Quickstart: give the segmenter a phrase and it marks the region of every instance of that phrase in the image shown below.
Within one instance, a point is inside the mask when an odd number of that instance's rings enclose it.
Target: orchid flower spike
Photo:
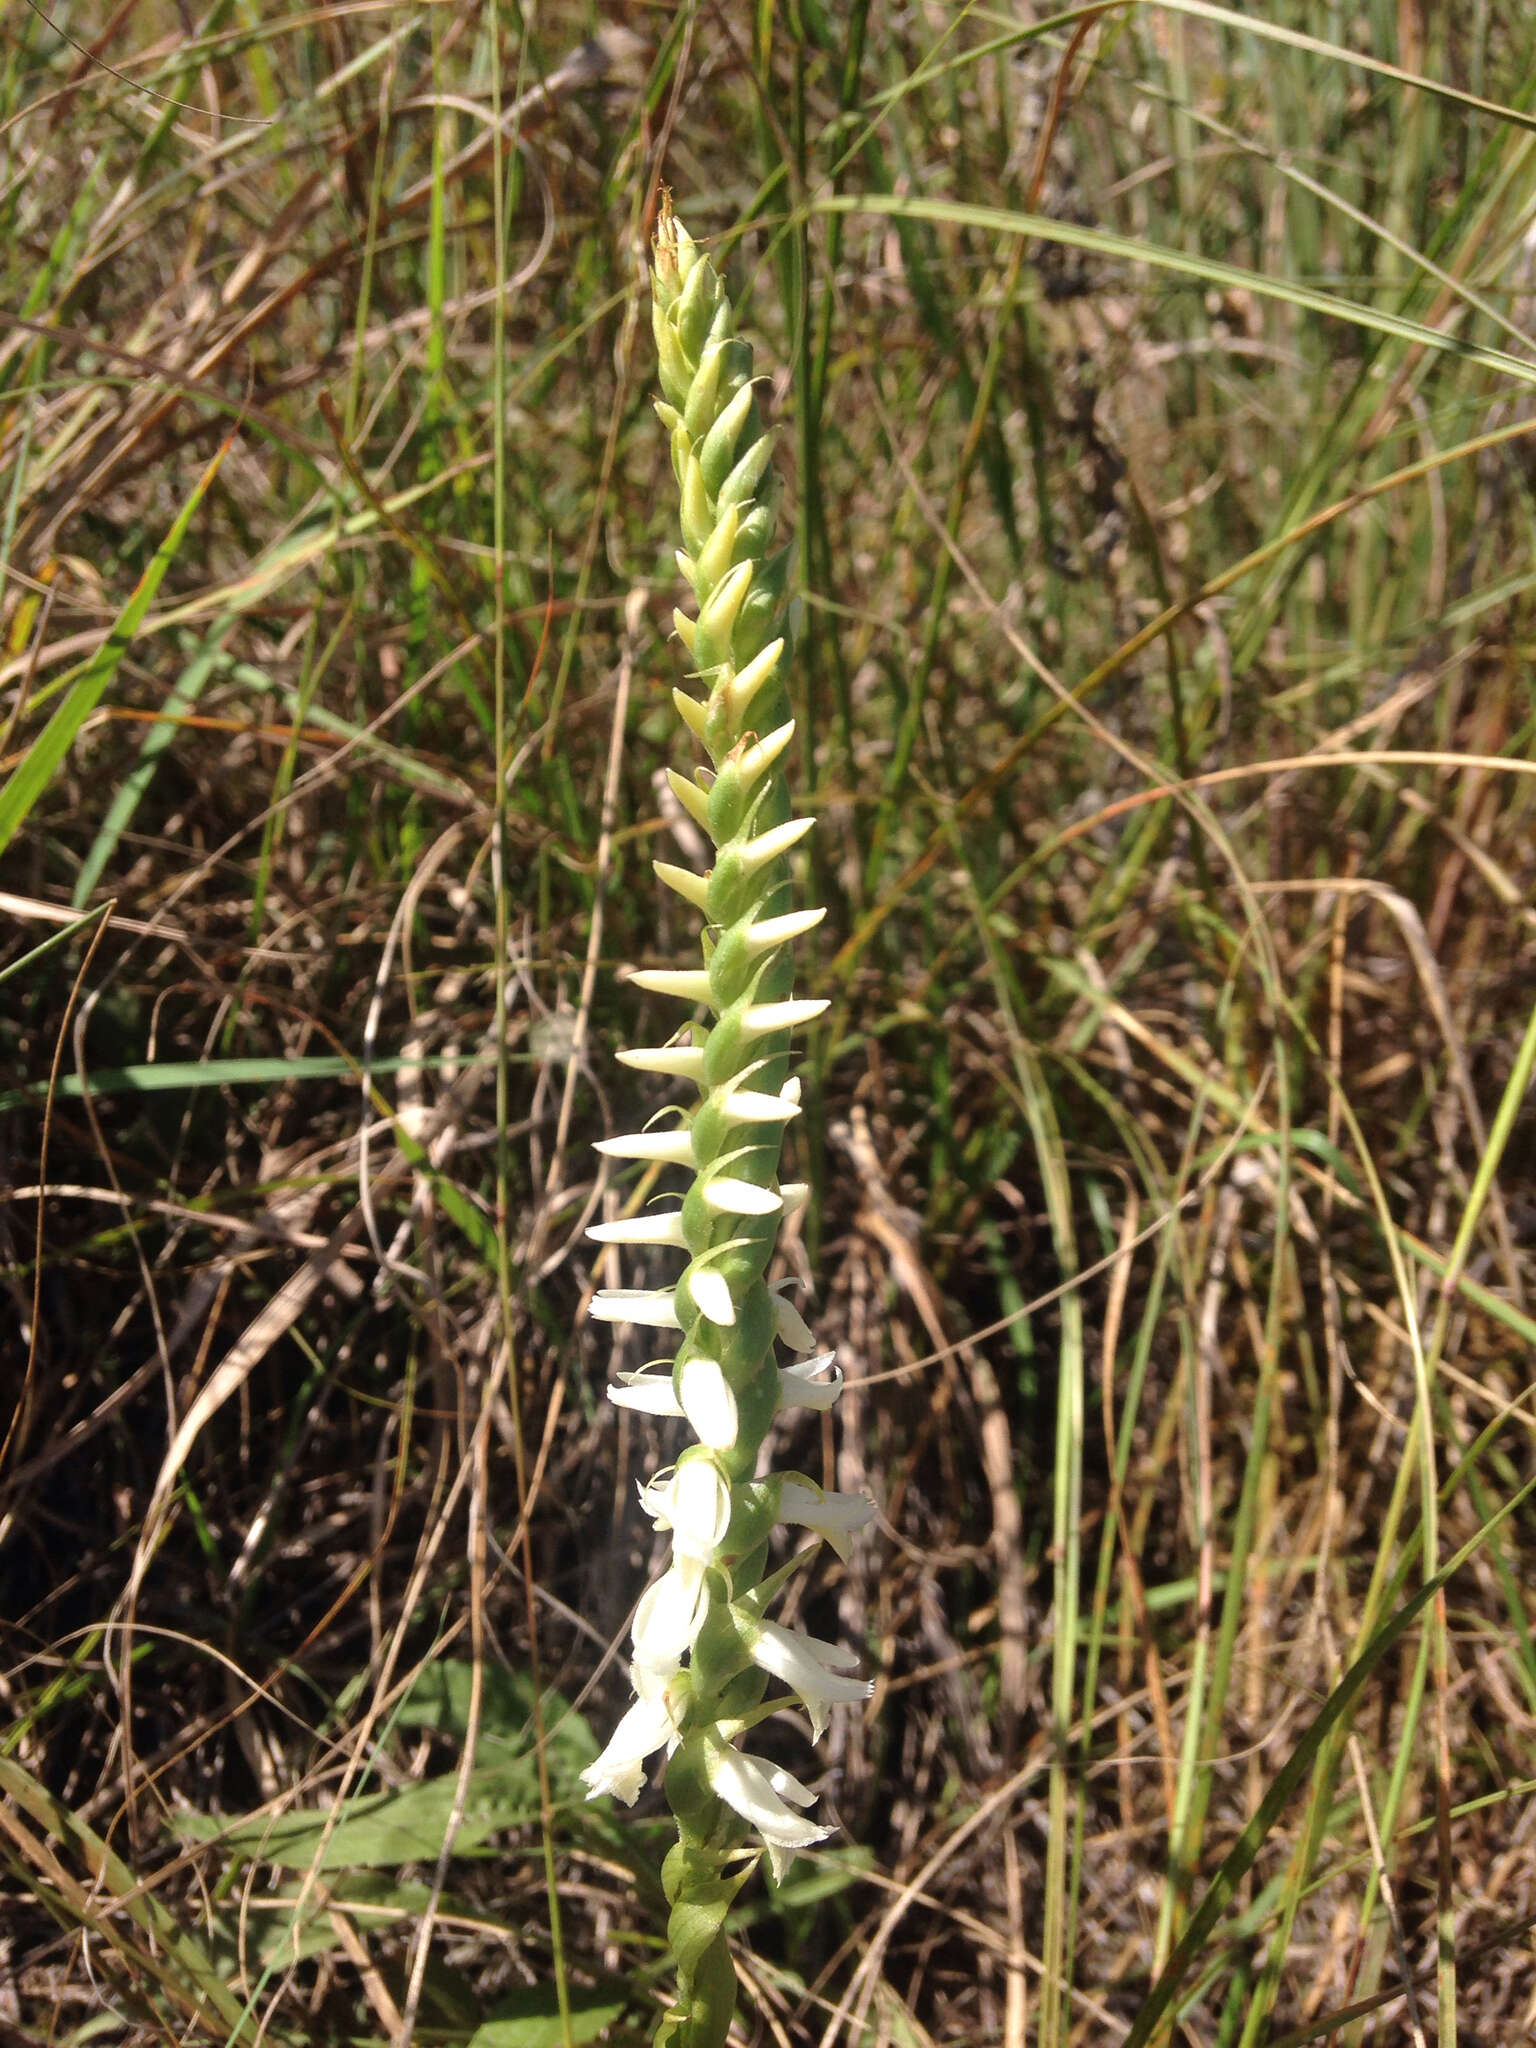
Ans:
[[[770,437],[757,411],[751,356],[718,273],[663,202],[653,256],[653,323],[683,542],[678,558],[697,609],[673,615],[699,692],[673,692],[683,723],[709,759],[705,772],[668,775],[682,808],[715,849],[707,873],[658,861],[658,878],[706,921],[702,966],[649,968],[631,977],[637,989],[682,1006],[663,1045],[621,1053],[624,1064],[695,1091],[681,1118],[603,1141],[606,1157],[688,1174],[680,1205],[594,1228],[597,1243],[686,1255],[677,1281],[599,1291],[589,1311],[600,1320],[677,1333],[675,1356],[623,1374],[609,1396],[619,1406],[687,1422],[697,1441],[641,1489],[642,1506],[672,1541],[673,1563],[639,1601],[632,1632],[634,1702],[585,1778],[590,1794],[636,1799],[653,1756],[668,1753],[665,1783],[680,1837],[664,1868],[679,1993],[656,2038],[660,2048],[724,2048],[734,2007],[734,1976],[723,1934],[725,1909],[762,1845],[776,1874],[832,1831],[805,1815],[815,1797],[786,1772],[743,1752],[740,1739],[773,1710],[772,1681],[804,1706],[819,1740],[831,1711],[869,1696],[851,1653],[764,1618],[784,1575],[764,1576],[774,1523],[807,1529],[843,1556],[873,1510],[864,1498],[827,1494],[801,1477],[756,1477],[766,1434],[781,1407],[830,1408],[843,1380],[798,1309],[766,1280],[781,1217],[804,1205],[806,1188],[779,1177],[783,1132],[800,1111],[800,1087],[790,1072],[790,1033],[826,1008],[793,992],[793,947],[824,915],[792,904],[790,859],[813,821],[792,816],[785,764],[795,731],[786,691],[788,550],[773,550],[777,492]]]

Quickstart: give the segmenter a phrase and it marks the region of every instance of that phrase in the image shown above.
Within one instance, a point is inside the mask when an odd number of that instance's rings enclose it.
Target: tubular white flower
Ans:
[[[675,1742],[674,1720],[664,1688],[653,1696],[637,1698],[620,1721],[603,1752],[579,1775],[588,1788],[587,1799],[609,1794],[627,1805],[633,1805],[644,1783],[647,1759],[664,1745]]]
[[[812,1723],[813,1739],[819,1741],[826,1729],[829,1706],[865,1701],[874,1690],[871,1682],[847,1675],[857,1667],[857,1658],[848,1649],[765,1620],[755,1625],[755,1636],[748,1648],[753,1662],[791,1688],[805,1707]]]
[[[664,1374],[643,1370],[621,1374],[618,1383],[607,1387],[607,1400],[618,1407],[662,1417],[680,1417],[684,1413],[674,1390],[670,1365]]]
[[[691,779],[681,775],[675,770],[668,768],[665,773],[669,786],[683,808],[701,830],[708,830],[708,803],[707,792]]]
[[[787,1093],[776,1095],[748,1089],[736,1088],[724,1092],[720,1099],[721,1106],[727,1115],[740,1122],[755,1123],[786,1123],[800,1114],[800,1103]]]
[[[703,742],[707,733],[707,705],[701,703],[679,688],[673,688],[672,695],[674,706],[696,738]]]
[[[693,1162],[692,1140],[686,1129],[631,1134],[597,1141],[594,1148],[605,1156],[638,1162],[689,1165]]]
[[[645,991],[673,997],[693,1003],[707,1002],[710,994],[710,984],[707,970],[700,969],[668,970],[637,970],[631,977],[632,983]]]
[[[820,1017],[829,1006],[829,999],[789,999],[781,1001],[750,1005],[742,1015],[740,1026],[742,1038],[749,1039],[791,1029]]]
[[[824,907],[815,907],[758,920],[746,926],[743,933],[749,956],[755,957],[806,934],[822,922],[826,914]]]
[[[708,911],[708,877],[660,860],[656,860],[651,864],[657,877],[700,911]],[[683,701],[680,693],[674,692],[680,708]]]
[[[672,1291],[629,1289],[605,1289],[597,1291],[589,1305],[588,1313],[593,1319],[614,1323],[628,1323],[657,1328],[678,1330],[682,1327]]]
[[[667,1212],[654,1212],[590,1227],[585,1235],[598,1244],[618,1244],[682,1248],[686,1246],[680,1209]]]
[[[656,1048],[622,1049],[615,1054],[621,1064],[640,1071],[701,1081],[704,1071],[704,1053],[702,1048],[686,1046],[668,1046]]]
[[[778,1519],[788,1524],[804,1526],[827,1542],[845,1563],[851,1550],[851,1537],[872,1521],[875,1504],[866,1496],[830,1491],[787,1478],[782,1485]]]
[[[727,686],[733,710],[738,720],[744,717],[753,697],[774,675],[785,648],[785,641],[780,637],[772,642],[750,662],[740,669]]]
[[[758,1831],[767,1847],[776,1880],[781,1881],[798,1852],[826,1838],[833,1830],[810,1822],[793,1808],[811,1805],[815,1797],[790,1775],[715,1739],[706,1748],[706,1768],[711,1787],[721,1799]]]
[[[784,1206],[780,1195],[734,1176],[716,1175],[703,1187],[703,1199],[707,1207],[721,1214],[730,1215],[761,1216],[778,1214]]]
[[[749,876],[791,849],[815,827],[816,819],[808,815],[792,819],[758,834],[748,842],[739,857]]]
[[[749,785],[770,768],[779,758],[788,746],[795,732],[795,721],[790,719],[742,752],[737,761],[737,768],[744,782]]]

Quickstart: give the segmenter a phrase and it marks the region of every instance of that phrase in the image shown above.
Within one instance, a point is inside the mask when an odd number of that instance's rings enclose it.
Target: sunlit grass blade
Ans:
[[[202,475],[165,536],[103,644],[69,684],[65,696],[0,791],[0,851],[10,844],[67,754],[82,725],[112,683],[124,657],[169,568],[175,560],[195,516],[233,441],[227,439]]]

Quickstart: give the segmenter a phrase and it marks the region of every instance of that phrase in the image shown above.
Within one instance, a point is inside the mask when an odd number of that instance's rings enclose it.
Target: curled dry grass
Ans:
[[[581,1228],[638,1191],[599,1180],[587,1142],[611,1126],[612,1044],[644,1028],[615,970],[683,949],[647,864],[667,837],[671,572],[637,260],[659,172],[746,282],[775,385],[804,579],[798,682],[833,1007],[798,1144],[822,1197],[794,1262],[851,1382],[835,1423],[800,1425],[785,1454],[880,1502],[880,1535],[813,1596],[868,1653],[875,1700],[840,1731],[827,1787],[847,1839],[745,1917],[739,1958],[762,2039],[1512,2043],[1536,2022],[1530,1817],[1533,1037],[1531,25],[1522,8],[1372,10],[1351,53],[1301,0],[1240,24],[1193,4],[1030,22],[977,9],[799,11],[759,42],[730,8],[516,23],[469,7],[214,8],[200,21],[147,4],[19,17],[0,61],[7,315],[0,322],[6,1275],[15,1402],[0,1472],[5,1608],[0,2017],[19,2038],[210,2038],[483,2040],[639,2035],[664,1987],[655,1821],[584,1807],[574,1777],[623,1691],[612,1658],[648,1563],[630,1483],[659,1447],[600,1399],[612,1360],[580,1310],[595,1277]]]

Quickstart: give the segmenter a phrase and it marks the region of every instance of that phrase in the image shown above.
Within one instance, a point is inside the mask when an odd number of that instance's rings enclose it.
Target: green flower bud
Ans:
[[[699,448],[700,461],[706,484],[712,495],[718,495],[724,482],[732,472],[737,442],[753,409],[753,392],[750,384],[744,384],[718,415]],[[733,499],[728,501],[733,504],[742,501]]]

